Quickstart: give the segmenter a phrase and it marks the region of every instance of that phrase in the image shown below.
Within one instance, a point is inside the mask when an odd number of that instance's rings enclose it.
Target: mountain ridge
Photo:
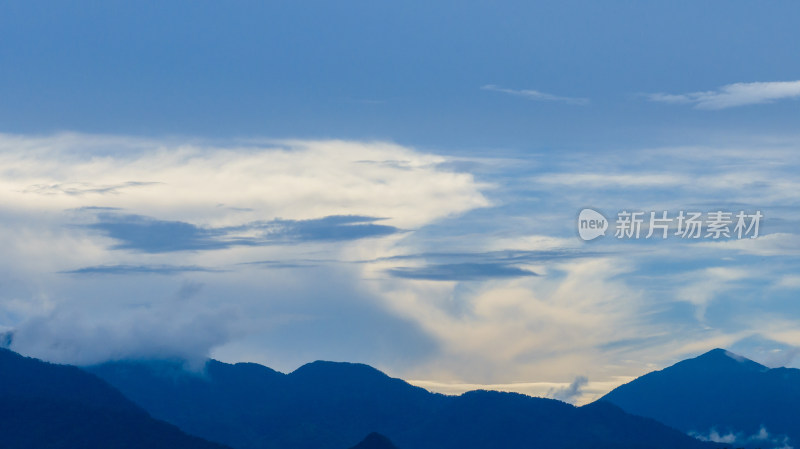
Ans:
[[[554,448],[592,447],[596,448],[709,449],[719,446],[701,442],[655,421],[630,415],[610,404],[582,408],[551,399],[535,398],[520,394],[485,391],[468,392],[460,396],[447,396],[431,392],[391,377],[367,364],[319,361],[305,364],[287,375],[265,367],[233,365],[211,360],[203,373],[165,378],[152,365],[141,361],[115,362],[85,368],[106,380],[156,417],[175,424],[188,432],[241,449],[278,448],[309,449],[339,449],[353,446],[373,431],[385,436],[399,447],[419,449],[471,449],[520,446],[537,446]]]

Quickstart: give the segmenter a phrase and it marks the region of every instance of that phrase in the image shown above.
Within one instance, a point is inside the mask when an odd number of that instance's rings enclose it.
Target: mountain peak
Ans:
[[[366,364],[344,362],[316,361],[304,365],[292,372],[289,376],[296,377],[301,377],[332,376],[336,377],[341,376],[376,377],[383,378],[389,377],[386,374]]]
[[[378,433],[374,432],[371,433],[363,440],[351,449],[397,449],[397,447],[386,437]]]
[[[651,418],[690,434],[711,436],[711,432],[717,432],[721,435],[731,435],[733,447],[797,447],[800,437],[794,417],[800,412],[798,405],[800,396],[800,369],[771,369],[732,352],[719,348],[659,371],[654,371],[612,391],[602,398],[620,407],[628,413]],[[768,429],[768,440],[762,437],[761,429]]]
[[[742,361],[749,360],[744,357],[722,348],[716,348],[707,352],[699,357],[707,356],[711,356],[716,357],[725,356],[733,359],[738,361]]]
[[[744,369],[752,371],[769,371],[767,367],[742,356],[721,348],[716,348],[695,358],[683,361],[675,366],[684,364],[694,366],[701,365],[707,369],[712,369],[716,368],[730,370],[730,369],[739,370]]]

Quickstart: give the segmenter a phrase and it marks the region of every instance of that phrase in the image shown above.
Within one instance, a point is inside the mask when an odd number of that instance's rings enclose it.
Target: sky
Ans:
[[[226,362],[253,361],[287,372],[317,359],[363,362],[432,390],[453,393],[476,388],[502,389],[584,403],[637,376],[720,346],[768,365],[800,367],[800,238],[800,131],[800,59],[796,55],[798,2],[623,2],[418,2],[8,1],[0,2],[0,332],[11,349],[48,360],[83,365],[130,358],[181,358],[195,364],[210,356]],[[682,238],[677,220],[679,212],[731,213],[730,237]],[[607,219],[608,231],[590,242],[579,237],[578,216],[586,208]],[[615,235],[622,216],[640,211],[645,221],[640,238]],[[758,234],[735,235],[736,214],[760,215]],[[660,228],[648,239],[650,213],[672,217],[665,239]]]

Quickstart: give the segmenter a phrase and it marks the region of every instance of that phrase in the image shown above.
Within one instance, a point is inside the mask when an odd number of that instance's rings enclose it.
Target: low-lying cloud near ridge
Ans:
[[[565,402],[574,403],[576,399],[580,398],[583,394],[583,389],[588,385],[589,381],[586,376],[577,376],[568,386],[551,390],[548,395],[554,399],[560,400]]]
[[[770,449],[794,449],[789,443],[789,436],[771,434],[763,425],[756,434],[748,435],[743,432],[735,432],[731,431],[720,433],[717,429],[713,428],[706,434],[695,432],[690,432],[691,435],[701,440],[729,445],[742,446],[749,446],[764,447]]]

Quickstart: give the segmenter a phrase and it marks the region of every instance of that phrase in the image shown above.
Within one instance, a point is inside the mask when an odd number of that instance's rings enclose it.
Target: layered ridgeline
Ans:
[[[51,449],[62,448],[103,449],[108,448],[131,449],[170,449],[174,448],[197,449],[224,449],[224,447],[186,434],[173,425],[153,419],[146,412],[126,398],[118,391],[100,379],[75,367],[51,364],[24,357],[0,347],[0,446],[4,449]]]
[[[788,368],[768,368],[755,362],[721,349],[716,349],[698,357],[683,361],[663,370],[650,373],[612,391],[601,399],[615,404],[630,413],[652,418],[690,434],[740,447],[767,448],[800,447],[800,370]]]
[[[201,373],[187,372],[176,362],[116,362],[88,368],[93,373],[106,380],[156,417],[175,424],[187,432],[240,449],[344,449],[363,442],[365,447],[385,447],[388,441],[404,449],[486,449],[519,447],[576,448],[711,449],[719,446],[699,441],[653,420],[630,415],[610,403],[597,403],[579,408],[559,401],[508,393],[477,391],[455,397],[435,394],[390,377],[366,365],[345,363],[315,362],[304,366],[289,374],[283,374],[257,364],[226,364],[210,360]],[[374,431],[388,438],[362,439]]]

